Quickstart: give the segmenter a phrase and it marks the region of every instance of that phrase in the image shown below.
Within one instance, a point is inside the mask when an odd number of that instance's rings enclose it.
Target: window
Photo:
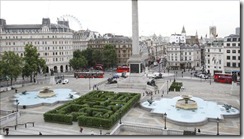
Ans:
[[[227,67],[230,67],[230,62],[227,62]]]
[[[221,49],[219,49],[219,52],[221,52]]]
[[[232,56],[232,60],[236,60],[236,56]]]
[[[240,56],[238,56],[238,60],[240,60]]]
[[[236,46],[236,43],[232,43],[232,46]]]
[[[238,46],[240,46],[240,43],[238,43]]]
[[[230,60],[230,56],[227,56],[227,60]]]
[[[238,63],[238,67],[240,67],[240,63]]]
[[[236,50],[232,50],[232,53],[236,53]]]
[[[235,67],[236,67],[236,63],[232,63],[232,66]]]
[[[230,50],[227,50],[227,53],[230,53]]]
[[[219,60],[219,64],[221,64],[221,60]]]
[[[208,64],[210,64],[210,60],[208,58]]]
[[[232,41],[237,41],[237,38],[233,38]]]
[[[238,50],[238,53],[240,53],[240,50]]]
[[[228,46],[230,46],[230,43],[225,44]]]

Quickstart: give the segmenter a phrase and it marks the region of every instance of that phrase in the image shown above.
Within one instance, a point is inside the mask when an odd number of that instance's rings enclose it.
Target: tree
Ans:
[[[88,48],[85,50],[81,51],[81,55],[84,56],[87,61],[87,65],[90,67],[94,65],[93,60],[93,49],[89,48]]]
[[[86,64],[88,63],[85,57],[85,55],[84,57],[82,51],[79,50],[75,50],[73,53],[73,57],[74,58],[70,59],[69,64],[74,70],[79,70],[84,67],[88,65]]]
[[[103,64],[103,53],[101,51],[94,49],[96,50],[93,50],[92,56],[93,56],[92,60],[93,58],[93,63],[96,64]]]
[[[23,77],[30,77],[30,81],[31,83],[34,77],[34,80],[36,75],[38,74],[36,73],[45,72],[46,67],[46,63],[45,60],[39,57],[39,53],[37,51],[36,47],[32,46],[34,45],[28,44],[25,46],[24,59],[24,66],[22,71]]]
[[[117,59],[116,50],[114,46],[109,44],[107,45],[105,45],[103,49],[103,59],[105,67],[112,67],[117,63]]]
[[[87,61],[84,56],[82,56],[78,58],[75,57],[71,59],[70,59],[69,63],[71,67],[75,70],[79,70],[87,65]]]
[[[21,73],[22,69],[21,70],[22,61],[20,57],[18,55],[11,51],[5,51],[2,57],[2,59],[0,63],[0,67],[3,67],[1,68],[0,69],[0,74],[1,72],[4,77],[7,77],[8,80],[9,78],[11,82],[11,86],[12,84],[13,79],[16,80],[17,78]]]

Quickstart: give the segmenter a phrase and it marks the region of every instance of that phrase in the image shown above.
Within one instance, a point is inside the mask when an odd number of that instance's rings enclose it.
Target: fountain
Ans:
[[[184,109],[188,110],[197,109],[197,105],[196,101],[189,99],[193,96],[187,95],[182,95],[180,96],[184,99],[179,99],[176,104],[176,108]]]
[[[154,100],[152,104],[147,100],[141,103],[142,108],[146,110],[150,111],[150,113],[156,115],[161,116],[165,113],[167,113],[167,120],[171,122],[180,125],[203,125],[207,123],[208,121],[215,120],[217,116],[221,119],[224,119],[224,117],[238,117],[240,113],[240,111],[234,107],[226,104],[225,105],[221,105],[216,102],[212,101],[206,101],[200,98],[191,96],[192,95],[182,95],[172,98],[162,98],[159,100]]]
[[[39,92],[38,97],[44,98],[51,97],[55,96],[55,95],[54,91],[49,88],[51,87],[44,87],[44,89]]]
[[[26,93],[19,93],[14,96],[13,100],[18,100],[19,104],[18,106],[21,108],[21,107],[26,108],[39,106],[46,105],[53,105],[62,102],[66,102],[77,98],[81,96],[74,92],[70,89],[50,89],[50,87],[44,87],[44,88],[40,90],[30,91],[23,91]],[[13,101],[15,105],[15,101]]]

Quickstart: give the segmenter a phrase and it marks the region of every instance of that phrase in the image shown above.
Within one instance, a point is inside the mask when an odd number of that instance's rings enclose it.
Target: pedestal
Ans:
[[[143,69],[141,68],[143,68],[142,65],[142,61],[140,55],[133,55],[128,59],[127,63],[129,64],[130,69],[130,73],[141,73]]]

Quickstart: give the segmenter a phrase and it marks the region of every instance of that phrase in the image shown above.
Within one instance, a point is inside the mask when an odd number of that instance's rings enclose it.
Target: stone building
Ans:
[[[132,54],[132,40],[130,38],[123,36],[119,35],[115,35],[111,36],[110,34],[110,37],[103,37],[91,40],[88,43],[88,48],[96,49],[100,50],[104,48],[105,45],[109,44],[113,45],[116,49],[117,59],[118,66],[121,65],[126,65],[128,64],[127,61]]]
[[[20,56],[24,56],[24,48],[26,44],[31,44],[36,47],[40,56],[46,61],[47,67],[46,72],[49,73],[52,69],[55,72],[63,72],[71,70],[69,66],[69,61],[73,56],[73,31],[69,27],[69,21],[60,21],[56,24],[51,23],[50,18],[43,18],[41,24],[25,24],[11,25],[7,24],[5,19],[0,19],[0,37],[1,41],[0,50],[0,54],[3,54],[4,51],[12,51]]]

